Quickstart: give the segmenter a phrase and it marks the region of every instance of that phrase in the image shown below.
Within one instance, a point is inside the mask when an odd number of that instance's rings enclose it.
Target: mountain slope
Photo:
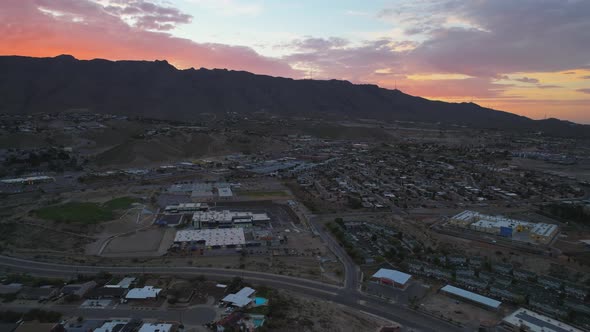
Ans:
[[[74,108],[84,108],[97,112],[131,115],[177,120],[193,120],[199,113],[246,112],[265,111],[285,115],[299,115],[346,118],[372,118],[386,120],[398,120],[453,123],[487,128],[542,130],[553,132],[588,133],[588,127],[561,121],[536,121],[510,113],[484,108],[472,103],[449,103],[429,100],[405,94],[398,90],[388,90],[372,85],[355,85],[346,81],[297,80],[259,75],[240,71],[198,69],[178,70],[164,61],[109,61],[100,59],[84,61],[65,55],[52,58],[34,58],[14,56],[0,56],[0,112],[13,113],[24,113],[61,111]]]

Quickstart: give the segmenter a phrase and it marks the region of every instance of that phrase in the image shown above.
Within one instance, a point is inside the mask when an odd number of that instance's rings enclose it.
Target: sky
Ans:
[[[433,99],[457,102],[470,102],[539,119],[552,117],[590,124],[590,0],[261,0],[1,0],[0,5],[0,54],[42,57],[70,54],[80,59],[102,58],[114,60],[166,60],[178,68],[225,68],[283,77],[348,80],[354,83],[370,83]]]

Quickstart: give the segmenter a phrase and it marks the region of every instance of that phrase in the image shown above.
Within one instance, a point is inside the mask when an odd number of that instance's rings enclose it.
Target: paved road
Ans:
[[[354,288],[345,288],[305,279],[259,272],[225,269],[186,267],[138,267],[78,266],[48,263],[25,260],[4,256],[0,256],[0,266],[15,271],[27,272],[35,275],[54,276],[73,276],[81,273],[86,274],[96,273],[102,271],[108,271],[114,274],[130,274],[145,273],[167,275],[202,275],[220,278],[229,278],[238,276],[252,282],[266,285],[279,289],[283,289],[342,305],[400,323],[408,330],[425,331],[461,331],[457,327],[434,318],[418,313],[400,305],[392,304],[362,294]],[[119,316],[124,313],[117,311],[112,315]],[[154,311],[154,317],[158,317],[159,311]]]

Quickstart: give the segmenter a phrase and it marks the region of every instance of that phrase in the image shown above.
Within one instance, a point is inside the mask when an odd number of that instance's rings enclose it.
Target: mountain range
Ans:
[[[355,84],[340,80],[298,80],[223,69],[192,69],[179,70],[165,61],[112,61],[100,59],[79,60],[67,54],[51,58],[39,58],[16,56],[0,56],[0,113],[25,114],[40,112],[55,112],[73,109],[87,109],[94,112],[186,121],[195,120],[201,113],[222,113],[229,112],[248,113],[264,111],[272,114],[344,119],[367,118],[389,121],[396,120],[423,122],[437,122],[481,128],[540,131],[557,135],[580,136],[590,137],[590,126],[555,119],[533,120],[526,117],[482,107],[473,103],[451,103],[431,100],[406,94],[398,90],[390,90],[367,84]]]

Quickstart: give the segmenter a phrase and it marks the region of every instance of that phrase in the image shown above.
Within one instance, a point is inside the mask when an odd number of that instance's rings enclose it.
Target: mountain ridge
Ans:
[[[556,135],[590,136],[590,126],[559,120],[535,120],[507,112],[485,108],[473,103],[452,103],[427,99],[406,94],[397,89],[391,90],[372,84],[354,84],[348,81],[336,80],[304,80],[255,74],[248,72],[223,69],[177,69],[165,60],[147,61],[120,60],[116,61],[101,59],[79,60],[70,55],[61,55],[56,57],[42,58],[18,56],[0,56],[0,112],[7,113],[29,114],[39,112],[54,112],[78,108],[88,109],[98,113],[107,113],[186,121],[194,120],[200,113],[223,113],[228,112],[249,113],[261,111],[283,115],[300,115],[316,117],[355,118],[369,118],[387,121],[395,120],[454,124],[480,128],[541,131]]]

